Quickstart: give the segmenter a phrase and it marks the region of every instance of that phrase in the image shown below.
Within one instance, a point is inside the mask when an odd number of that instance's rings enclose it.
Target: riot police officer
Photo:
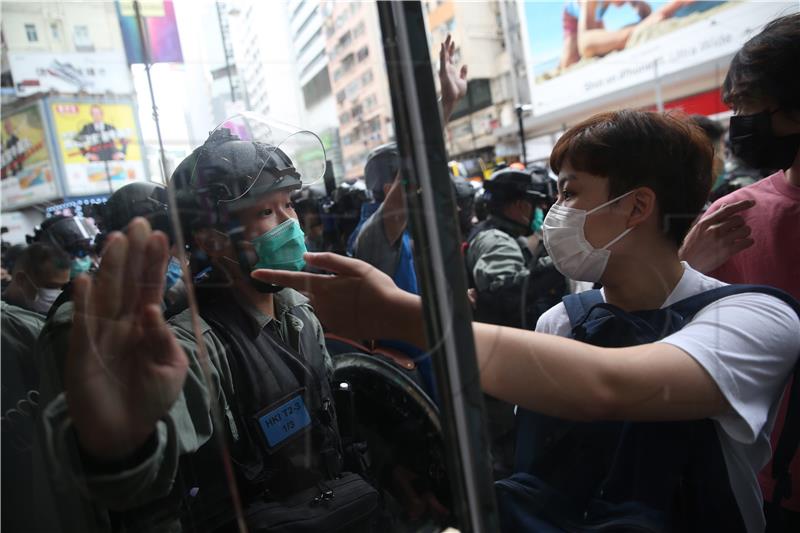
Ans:
[[[469,236],[465,258],[471,291],[474,291],[475,320],[519,328],[533,328],[539,315],[560,301],[567,291],[566,281],[552,264],[539,238],[544,212],[556,199],[555,184],[544,168],[537,168],[533,172],[512,168],[504,168],[495,172],[485,184],[484,198],[487,202],[489,217],[474,227]],[[497,479],[510,473],[514,454],[514,406],[485,395],[489,426],[494,473]]]
[[[128,225],[126,234],[110,234],[99,273],[93,280],[83,277],[76,279],[74,324],[65,371],[65,392],[48,405],[43,416],[55,462],[67,466],[64,474],[105,507],[119,510],[117,520],[130,530],[147,530],[180,520],[184,531],[228,531],[235,527],[234,503],[220,457],[223,441],[230,451],[236,485],[249,531],[283,530],[358,531],[368,527],[377,505],[377,492],[357,474],[346,472],[329,382],[330,364],[321,328],[307,300],[297,292],[252,280],[249,272],[257,267],[301,269],[305,242],[290,201],[291,192],[300,188],[302,175],[282,149],[265,142],[243,141],[222,127],[177,167],[170,182],[176,193],[179,219],[192,254],[211,267],[209,275],[196,286],[199,318],[188,309],[164,323],[159,306],[169,254],[166,237],[138,218]],[[82,465],[68,459],[71,433],[55,428],[74,428]]]
[[[558,302],[567,290],[566,282],[553,266],[539,237],[545,212],[556,199],[555,182],[549,177],[545,168],[535,168],[531,171],[507,168],[495,172],[484,185],[489,214],[487,219],[474,227],[468,238],[468,246],[465,258],[470,286],[477,292],[475,318],[485,322],[515,327],[533,328],[539,315]]]
[[[87,219],[77,216],[55,215],[45,220],[36,231],[32,239],[28,237],[29,242],[42,242],[70,255],[71,259],[70,277],[73,278],[78,275],[90,271],[93,267],[91,255],[97,230]]]

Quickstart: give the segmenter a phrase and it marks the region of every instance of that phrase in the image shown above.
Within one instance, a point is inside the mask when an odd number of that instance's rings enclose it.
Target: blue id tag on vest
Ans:
[[[270,407],[258,415],[258,424],[270,448],[275,448],[294,435],[311,425],[311,419],[301,392],[279,403],[274,407]]]

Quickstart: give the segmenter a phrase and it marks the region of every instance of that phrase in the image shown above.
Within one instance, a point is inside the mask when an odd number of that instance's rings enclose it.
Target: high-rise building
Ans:
[[[176,3],[177,20],[184,51],[185,88],[183,102],[190,144],[196,146],[202,143],[210,131],[227,117],[247,108],[245,94],[235,61],[228,16],[230,2],[220,1],[212,3],[183,0]],[[197,31],[202,26],[203,32]]]
[[[446,128],[446,143],[450,156],[457,159],[480,158],[487,162],[495,158],[496,129],[513,125],[516,118],[514,109],[516,103],[525,98],[519,92],[525,83],[519,83],[514,67],[523,62],[512,56],[514,46],[507,46],[508,35],[519,35],[513,33],[514,25],[509,25],[509,17],[515,16],[517,9],[508,7],[506,2],[459,2],[452,0],[424,0],[428,20],[431,56],[434,66],[438,67],[439,46],[449,33],[456,42],[455,62],[459,65],[466,64],[469,70],[468,94],[455,109]]]
[[[22,97],[53,91],[61,94],[128,95],[133,94],[133,85],[125,54],[116,6],[113,2],[31,2],[3,1],[2,8],[3,57],[2,61],[5,102],[9,102],[11,96]]]
[[[371,149],[394,139],[391,104],[376,3],[358,2],[331,2],[324,4],[325,36],[332,90],[335,98],[340,130],[345,177],[349,179],[362,176],[365,160]]]
[[[298,79],[303,100],[302,126],[319,134],[326,148],[326,156],[333,164],[334,175],[338,178],[343,176],[342,158],[339,134],[336,104],[332,94],[328,64],[328,57],[326,52],[323,15],[324,7],[319,0],[288,0],[287,11],[293,55],[297,68]]]
[[[248,110],[296,126],[302,125],[303,98],[298,86],[296,65],[293,56],[289,25],[285,23],[289,18],[289,4],[284,1],[271,1],[245,0],[231,5],[228,12],[231,38],[236,65],[248,103]]]

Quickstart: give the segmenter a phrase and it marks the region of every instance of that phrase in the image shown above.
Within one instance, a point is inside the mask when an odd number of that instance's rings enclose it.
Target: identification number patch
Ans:
[[[274,448],[311,424],[311,420],[302,396],[298,394],[258,417],[258,423],[266,439],[269,446]]]

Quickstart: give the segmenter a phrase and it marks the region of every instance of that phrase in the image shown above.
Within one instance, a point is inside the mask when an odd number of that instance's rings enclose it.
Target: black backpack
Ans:
[[[571,422],[519,409],[518,416],[515,475],[496,484],[501,521],[504,530],[509,531],[744,531],[745,527],[729,483],[727,470],[713,423],[709,420],[666,422]],[[662,309],[629,313],[604,302],[598,289],[563,298],[572,328],[572,338],[598,346],[621,347],[655,342],[681,329],[704,307],[724,297],[747,292],[767,293],[786,302],[800,315],[800,305],[791,296],[775,288],[751,285],[728,285],[693,296]],[[792,492],[789,465],[800,440],[800,366],[795,365],[785,428],[774,454],[772,475],[777,479],[774,502],[778,502]],[[768,517],[768,528],[779,528],[775,517]]]

